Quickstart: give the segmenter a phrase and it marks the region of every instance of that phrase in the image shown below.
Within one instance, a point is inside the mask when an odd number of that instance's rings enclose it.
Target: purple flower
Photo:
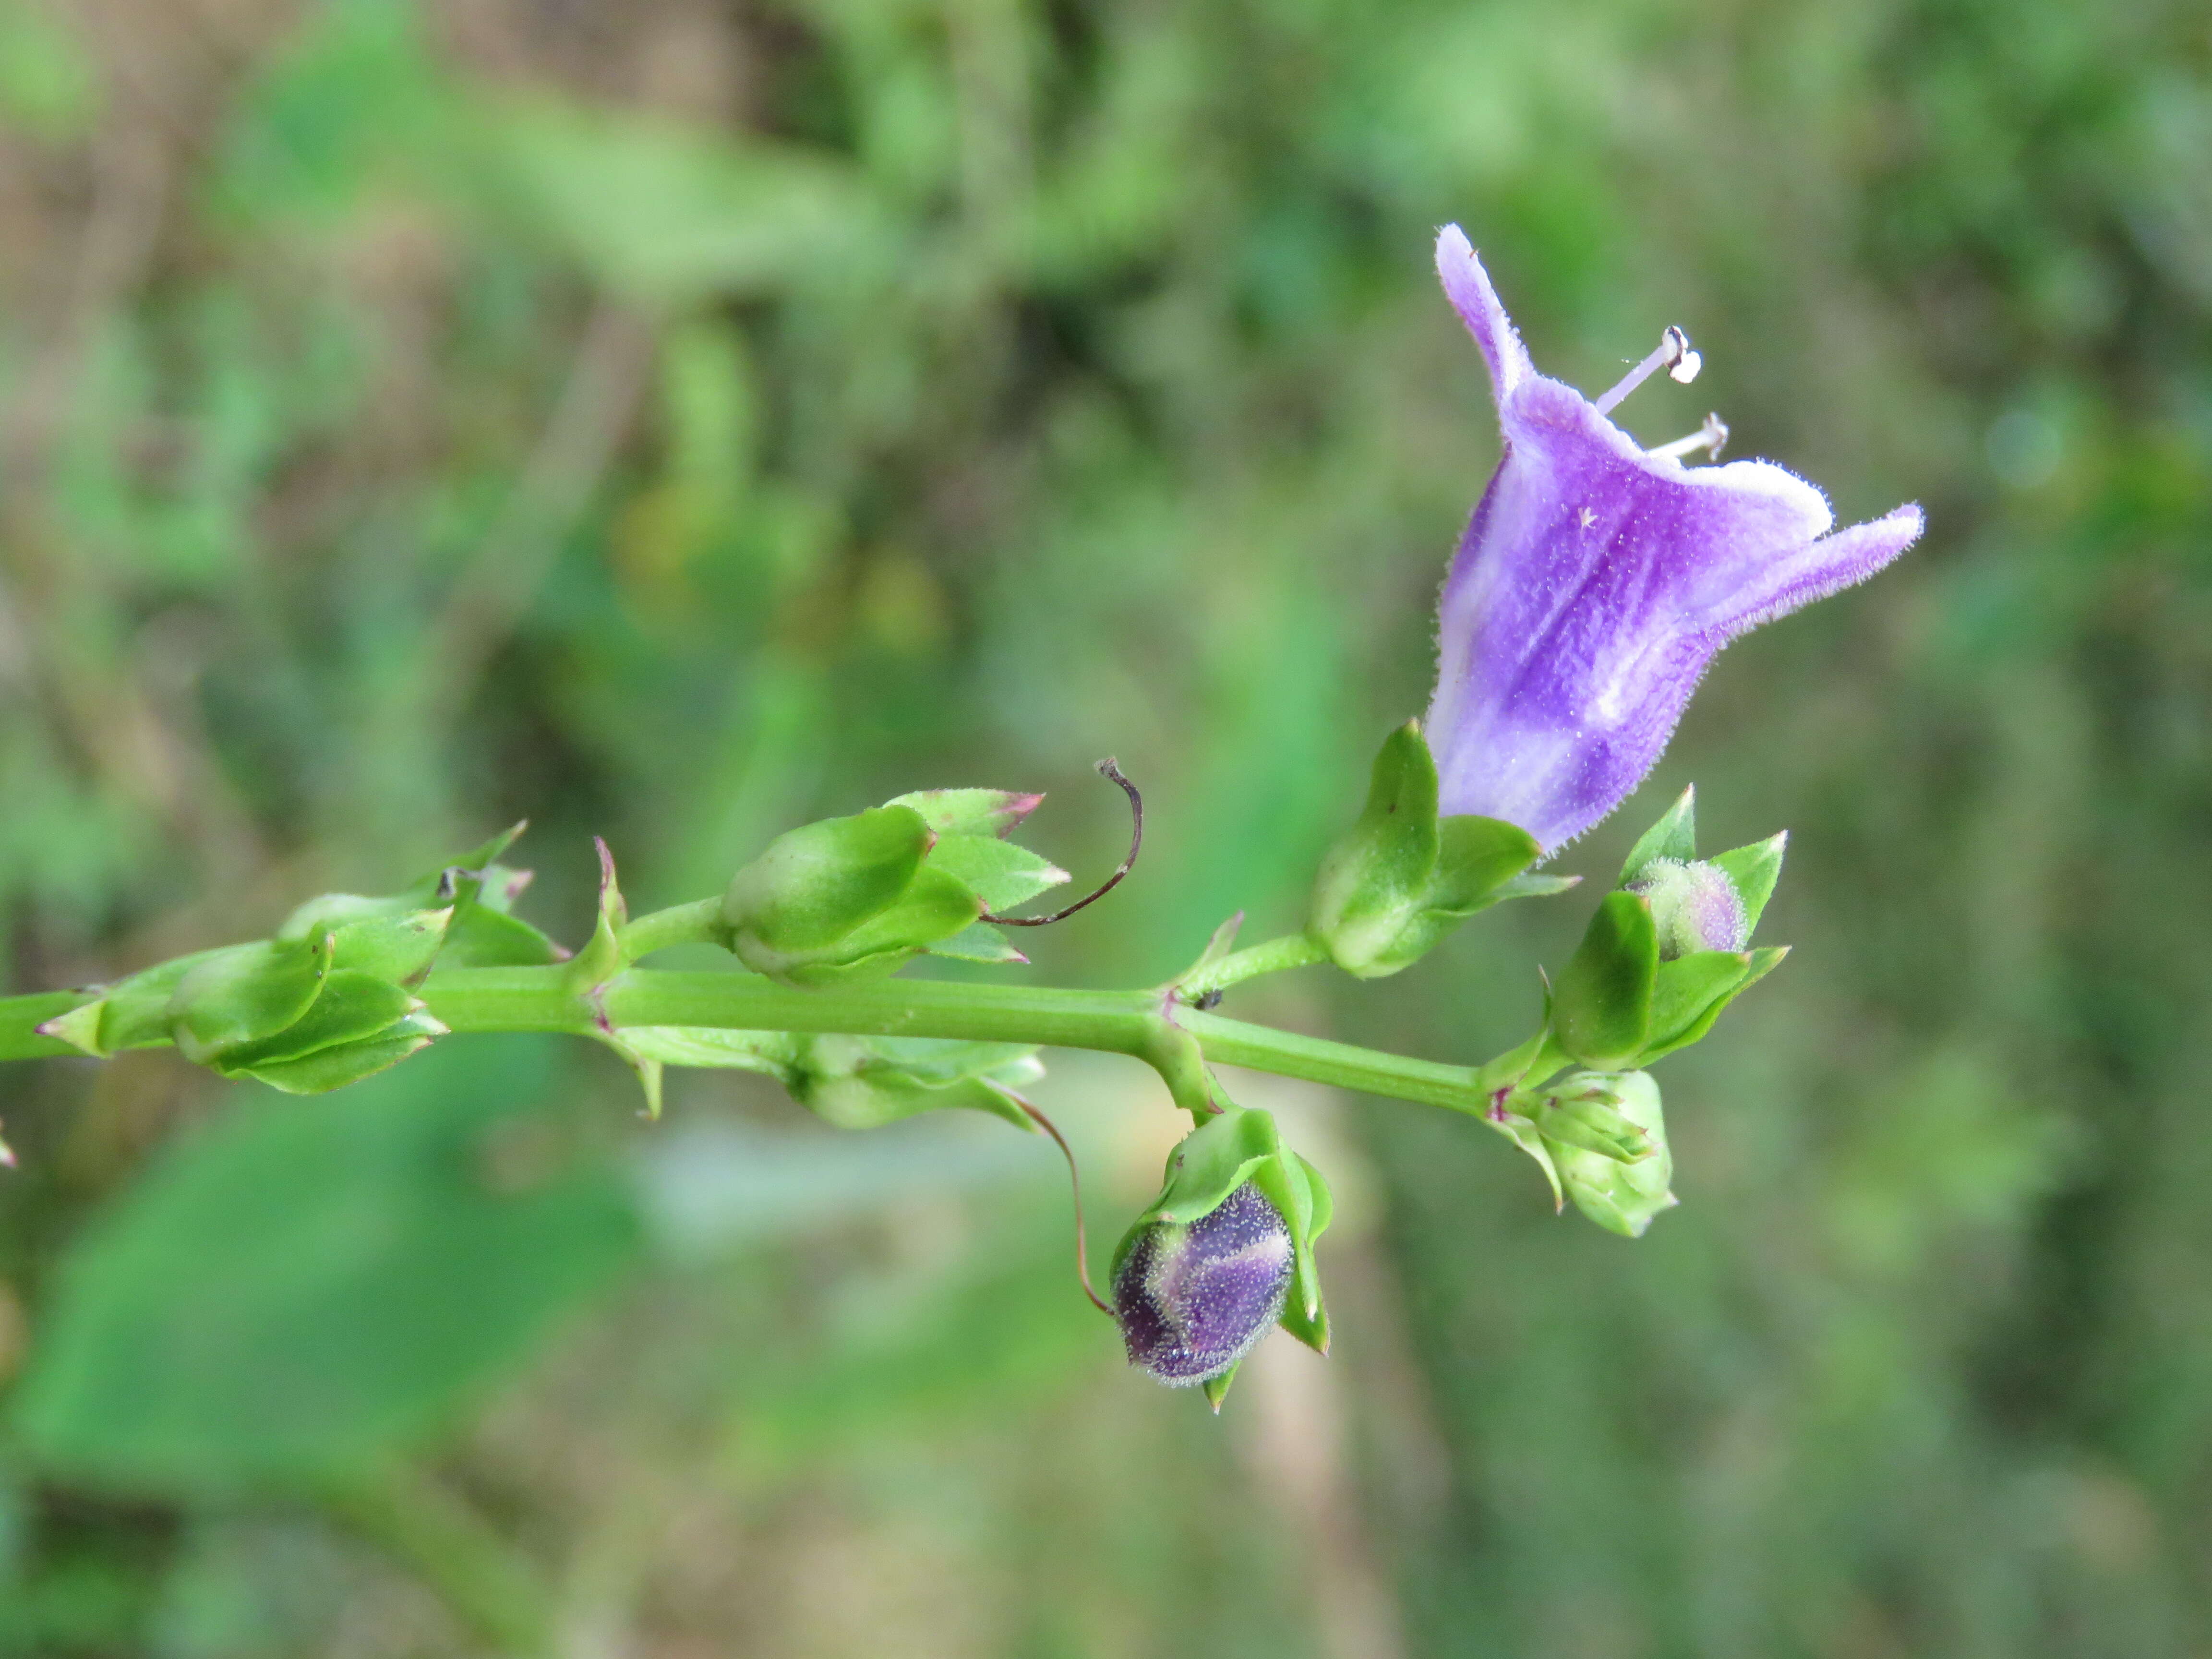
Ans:
[[[1113,1283],[1114,1303],[1131,1363],[1174,1387],[1200,1383],[1226,1371],[1242,1359],[1280,1316],[1293,1268],[1293,1244],[1283,1217],[1249,1180],[1234,1189],[1218,1207],[1190,1224],[1157,1219],[1137,1231],[1117,1263]]]
[[[1456,225],[1439,234],[1436,257],[1443,288],[1486,357],[1504,442],[1504,455],[1460,544],[1442,596],[1438,684],[1425,725],[1439,769],[1441,810],[1503,818],[1528,830],[1551,853],[1607,816],[1655,766],[1705,666],[1731,638],[1874,574],[1919,537],[1924,520],[1917,505],[1834,533],[1829,505],[1816,487],[1764,460],[1686,468],[1679,457],[1702,447],[1717,452],[1727,432],[1714,416],[1694,438],[1646,452],[1605,413],[1658,367],[1688,380],[1698,364],[1680,330],[1669,328],[1659,350],[1598,402],[1536,372],[1474,250]]]

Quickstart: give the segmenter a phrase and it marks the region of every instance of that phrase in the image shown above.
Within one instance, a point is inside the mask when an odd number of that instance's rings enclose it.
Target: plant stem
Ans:
[[[552,1647],[553,1623],[548,1588],[537,1568],[464,1502],[420,1469],[396,1468],[382,1474],[327,1483],[316,1493],[326,1511],[356,1534],[416,1571],[468,1629],[498,1654],[525,1659],[546,1653]]]
[[[1210,994],[1219,992],[1261,975],[1322,963],[1328,959],[1325,948],[1308,936],[1303,933],[1282,936],[1234,952],[1196,971],[1178,983],[1177,989],[1184,1000],[1194,1003]]]
[[[750,974],[629,969],[606,985],[599,1004],[615,1027],[669,1026],[930,1037],[1032,1043],[1126,1054],[1151,1065],[1166,1079],[1178,1106],[1200,1117],[1213,1110],[1203,1069],[1206,1061],[1220,1062],[1472,1113],[1481,1111],[1487,1091],[1481,1069],[1416,1060],[1210,1014],[1182,1006],[1162,989],[1099,991],[900,979],[826,990],[788,988]],[[582,1034],[597,1030],[597,1013],[555,968],[459,969],[434,973],[419,990],[433,1013],[455,1032],[550,1031]],[[0,1060],[73,1053],[65,1044],[36,1036],[31,1028],[84,1000],[83,993],[0,999]],[[1279,941],[1238,955],[1262,957]],[[1287,967],[1293,951],[1275,952]]]
[[[720,897],[710,897],[655,911],[633,920],[621,930],[620,939],[625,956],[633,961],[655,951],[684,944],[722,942],[724,933]]]

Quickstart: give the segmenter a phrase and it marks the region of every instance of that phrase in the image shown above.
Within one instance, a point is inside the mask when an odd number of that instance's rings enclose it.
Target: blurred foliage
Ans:
[[[649,1132],[605,1054],[457,1042],[352,1093],[303,1103],[216,1086],[158,1054],[8,1068],[0,1109],[27,1167],[0,1194],[0,1375],[21,1372],[0,1452],[0,1652],[44,1656],[587,1653],[1827,1656],[2190,1653],[2211,1640],[2200,1518],[2212,1495],[2212,1133],[2200,1104],[2212,879],[2212,23],[2173,0],[628,0],[3,2],[0,23],[0,927],[16,987],[74,984],[268,927],[308,892],[374,890],[527,812],[539,919],[574,941],[589,914],[589,832],[608,835],[641,906],[703,895],[790,823],[939,784],[1054,788],[1035,839],[1082,878],[1118,856],[1118,805],[1085,769],[1115,751],[1153,808],[1145,866],[1114,900],[1033,944],[1041,975],[1105,982],[1171,972],[1232,908],[1290,922],[1316,856],[1356,810],[1370,746],[1426,693],[1428,605],[1495,444],[1480,365],[1425,270],[1433,226],[1466,225],[1547,369],[1593,387],[1676,320],[1705,352],[1699,385],[1642,391],[1624,413],[1654,441],[1720,408],[1737,441],[1820,480],[1847,519],[1923,499],[1932,535],[1896,572],[1725,655],[1646,795],[1562,862],[1597,873],[1692,776],[1717,845],[1791,827],[1791,866],[1763,933],[1802,947],[1710,1043],[1662,1067],[1684,1203],[1635,1246],[1551,1217],[1534,1182],[1490,1136],[1412,1107],[1349,1103],[1344,1230],[1322,1249],[1340,1340],[1326,1368],[1261,1351],[1223,1420],[1127,1373],[1066,1275],[1065,1198],[1046,1150],[981,1120],[840,1139],[735,1079],[690,1079]],[[1441,1058],[1474,1060],[1517,1036],[1581,919],[1565,901],[1486,917],[1419,969],[1378,986],[1272,985],[1251,1010]],[[1120,1218],[1150,1188],[1168,1114],[1139,1079],[1073,1066],[1055,1095]]]

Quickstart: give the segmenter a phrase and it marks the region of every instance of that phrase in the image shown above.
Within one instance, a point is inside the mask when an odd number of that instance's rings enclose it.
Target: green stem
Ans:
[[[360,1536],[418,1572],[453,1613],[495,1653],[528,1659],[551,1650],[554,1625],[548,1588],[536,1565],[514,1548],[465,1503],[420,1470],[396,1469],[380,1474],[330,1483],[317,1493],[325,1510]]]
[[[726,930],[721,916],[721,899],[713,896],[653,912],[630,921],[620,932],[620,943],[626,959],[635,960],[653,951],[675,945],[696,943],[723,944]]]
[[[1483,1070],[1412,1059],[1198,1012],[1162,990],[1100,991],[900,979],[826,990],[788,988],[749,974],[630,969],[611,981],[599,1000],[616,1027],[665,1026],[916,1036],[1032,1043],[1125,1054],[1152,1065],[1166,1079],[1177,1105],[1200,1117],[1212,1110],[1203,1063],[1215,1061],[1469,1112],[1481,1111],[1488,1091]],[[420,989],[432,1012],[454,1031],[592,1031],[598,1016],[555,968],[460,969],[434,973]],[[80,993],[0,999],[0,1060],[71,1053],[65,1044],[35,1036],[31,1027],[83,1000]]]
[[[1325,948],[1310,937],[1303,933],[1284,936],[1234,952],[1189,975],[1176,986],[1183,999],[1193,1003],[1209,994],[1223,991],[1258,975],[1323,963],[1328,957]]]

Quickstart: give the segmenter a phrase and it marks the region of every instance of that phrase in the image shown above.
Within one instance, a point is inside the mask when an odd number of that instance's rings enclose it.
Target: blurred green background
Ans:
[[[656,1128],[616,1061],[586,1044],[459,1039],[357,1090],[305,1102],[217,1084],[164,1054],[7,1067],[0,1111],[25,1167],[0,1184],[0,1385],[40,1399],[40,1442],[0,1429],[0,1654],[218,1659],[483,1654],[1858,1659],[2212,1653],[2212,1123],[2203,1076],[2212,1009],[2212,13],[2175,0],[3,0],[0,22],[0,925],[12,989],[79,983],[268,927],[301,896],[393,884],[526,813],[534,917],[574,942],[605,833],[641,905],[703,895],[780,828],[927,785],[1049,787],[1032,840],[1089,879],[1119,855],[1120,800],[1086,769],[1115,752],[1152,808],[1145,862],[1115,898],[1028,945],[1046,981],[1164,978],[1233,909],[1291,927],[1316,852],[1355,809],[1372,744],[1425,699],[1433,591],[1497,446],[1481,367],[1427,269],[1434,226],[1465,224],[1546,369],[1595,390],[1678,321],[1706,355],[1694,389],[1656,382],[1623,415],[1655,443],[1720,410],[1736,442],[1820,481],[1846,520],[1921,499],[1932,531],[1899,568],[1724,655],[1653,782],[1562,865],[1602,877],[1668,797],[1694,778],[1713,847],[1791,829],[1791,864],[1762,936],[1800,949],[1703,1047],[1662,1066],[1685,1202],[1633,1246],[1550,1212],[1534,1172],[1479,1126],[1422,1109],[1238,1079],[1338,1181],[1343,1220],[1322,1252],[1340,1338],[1328,1362],[1271,1340],[1220,1418],[1131,1373],[1069,1273],[1065,1176],[1046,1146],[980,1117],[841,1137],[742,1077],[681,1074]],[[1239,995],[1237,1012],[1462,1062],[1521,1037],[1587,906],[1576,896],[1488,915],[1402,979],[1353,988],[1313,971]],[[1070,1056],[1042,1087],[1092,1177],[1094,1250],[1142,1200],[1176,1126],[1146,1073]]]

